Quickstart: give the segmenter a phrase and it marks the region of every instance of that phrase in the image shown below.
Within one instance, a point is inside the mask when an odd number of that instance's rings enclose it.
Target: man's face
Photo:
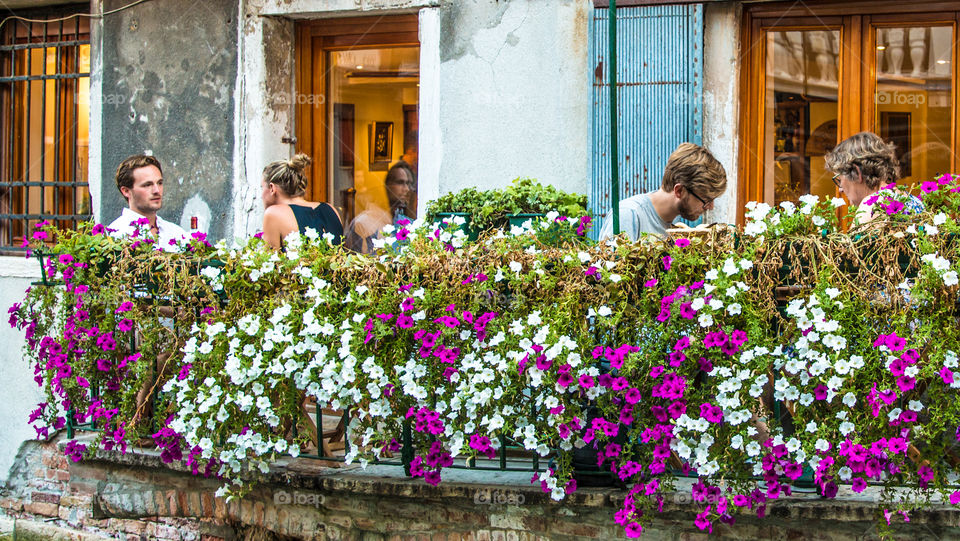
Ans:
[[[706,201],[706,203],[696,194],[685,187],[678,184],[675,188],[677,189],[678,205],[679,215],[686,220],[693,221],[699,218],[705,211],[713,208],[714,204],[712,199]]]
[[[155,214],[162,207],[163,185],[163,180],[161,172],[157,167],[150,165],[133,170],[133,183],[131,188],[121,187],[121,193],[127,198],[130,209],[142,215],[147,216]]]

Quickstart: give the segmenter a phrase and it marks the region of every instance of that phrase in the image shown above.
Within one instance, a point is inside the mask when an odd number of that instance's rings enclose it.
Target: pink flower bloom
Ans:
[[[680,309],[680,315],[685,319],[691,320],[695,318],[696,312],[692,308],[692,302],[686,302],[681,304]]]
[[[888,442],[888,448],[890,452],[894,454],[898,454],[906,452],[908,448],[908,444],[904,438],[890,438]]]
[[[703,403],[700,408],[700,413],[701,417],[712,423],[719,423],[722,419],[722,409],[709,403]]]
[[[682,351],[690,346],[690,340],[688,336],[684,336],[676,342],[674,347],[674,351]]]
[[[943,366],[939,373],[945,385],[951,385],[954,381],[954,376],[952,371],[945,366]]]
[[[934,181],[926,181],[921,184],[921,190],[925,193],[931,193],[938,190],[938,183]]]
[[[678,351],[670,352],[669,358],[669,362],[670,366],[674,367],[678,367],[686,360],[686,356],[682,352]]]
[[[665,271],[669,271],[671,267],[672,261],[672,257],[668,255],[662,258],[662,264],[664,268]]]
[[[747,342],[748,338],[747,334],[743,330],[735,329],[730,336],[730,341],[737,346],[740,346]]]
[[[906,363],[902,359],[898,358],[893,360],[890,364],[888,368],[892,375],[897,376],[902,376],[906,367]]]
[[[897,378],[897,384],[902,392],[906,392],[913,389],[915,386],[916,382],[915,378],[908,376],[904,375]]]
[[[906,340],[903,338],[896,335],[896,333],[892,333],[887,335],[885,344],[892,351],[900,351],[904,349],[906,345]]]
[[[671,419],[676,419],[686,412],[686,404],[682,401],[674,401],[669,407],[668,405],[667,411]]]
[[[644,284],[644,287],[650,288],[655,287],[658,281],[655,279],[649,279],[651,280],[647,280]]]
[[[412,327],[414,323],[412,317],[406,314],[402,314],[397,317],[396,326],[402,329],[407,329]]]
[[[960,490],[956,491],[954,491],[949,497],[949,502],[950,500],[951,505],[960,505]]]
[[[851,486],[851,490],[857,493],[861,493],[866,489],[867,485],[866,481],[862,478],[858,477],[852,480]]]
[[[120,304],[120,305],[115,311],[116,314],[131,310],[133,306],[132,302],[128,301],[126,301]]]
[[[626,537],[631,538],[640,538],[643,532],[643,527],[637,522],[630,522],[625,529],[625,533]]]
[[[686,238],[679,238],[674,241],[674,242],[677,247],[684,247],[689,246],[690,242],[690,240]]]
[[[933,470],[927,465],[922,465],[918,470],[918,475],[922,483],[928,483],[934,480],[935,474]]]
[[[579,384],[582,388],[587,389],[594,387],[595,383],[594,378],[588,374],[582,374],[578,379]]]

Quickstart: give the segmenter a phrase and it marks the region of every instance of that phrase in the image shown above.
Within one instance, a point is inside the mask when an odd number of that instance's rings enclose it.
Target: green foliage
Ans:
[[[820,490],[832,498],[838,484],[868,480],[883,487],[877,510],[920,508],[942,497],[960,500],[957,437],[960,418],[958,194],[948,182],[920,214],[876,220],[853,236],[840,231],[836,202],[805,201],[799,206],[750,205],[745,230],[690,231],[681,237],[585,243],[576,236],[576,220],[548,220],[467,243],[459,228],[399,230],[374,257],[357,255],[313,237],[291,237],[284,253],[273,252],[257,238],[240,248],[193,246],[193,252],[168,254],[88,232],[60,232],[55,249],[71,258],[54,258],[51,268],[68,286],[33,288],[13,319],[31,338],[27,354],[54,406],[38,413],[39,421],[55,428],[65,399],[79,412],[95,407],[88,389],[99,388],[98,408],[111,412],[100,445],[116,446],[146,432],[137,397],[161,357],[156,419],[169,419],[169,437],[183,454],[223,475],[226,493],[243,494],[276,457],[304,452],[312,443],[300,412],[304,396],[351,412],[349,461],[370,462],[396,452],[405,422],[413,425],[414,475],[434,484],[452,460],[490,456],[503,440],[553,460],[554,470],[540,474],[543,488],[558,500],[574,490],[572,450],[582,448],[638,490],[628,496],[618,517],[632,532],[654,516],[682,467],[695,469],[700,479],[693,495],[701,528],[739,513],[758,513],[807,467]],[[136,332],[144,356],[123,373],[114,369],[131,351],[98,346],[106,333],[128,343]],[[855,446],[870,450],[883,474],[868,474]],[[130,319],[136,327],[124,332],[117,320]],[[50,348],[72,352],[60,359]]]
[[[444,195],[432,202],[427,209],[427,223],[438,222],[438,213],[469,213],[471,226],[482,232],[507,226],[507,216],[521,214],[546,214],[552,211],[568,217],[579,217],[588,215],[586,195],[568,193],[549,185],[543,185],[531,178],[516,178],[507,188],[481,191],[471,187]]]

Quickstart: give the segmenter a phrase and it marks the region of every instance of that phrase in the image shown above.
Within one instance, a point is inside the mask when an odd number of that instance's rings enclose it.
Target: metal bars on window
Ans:
[[[75,228],[78,223],[92,217],[87,175],[89,119],[89,87],[90,53],[89,22],[84,16],[71,19],[43,22],[8,21],[0,32],[0,252],[16,252],[24,249],[24,237],[28,239],[33,225],[42,220],[50,220],[61,228]],[[61,19],[64,12],[42,14],[24,13],[30,19]]]

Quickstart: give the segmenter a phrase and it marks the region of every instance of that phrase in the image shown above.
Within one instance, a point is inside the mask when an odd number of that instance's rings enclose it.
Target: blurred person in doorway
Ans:
[[[400,160],[389,169],[385,183],[389,186],[392,183],[406,182],[407,186],[407,192],[405,196],[405,215],[411,219],[416,219],[418,160],[418,148],[419,140],[418,131],[414,130],[406,134],[404,138],[404,153]]]

